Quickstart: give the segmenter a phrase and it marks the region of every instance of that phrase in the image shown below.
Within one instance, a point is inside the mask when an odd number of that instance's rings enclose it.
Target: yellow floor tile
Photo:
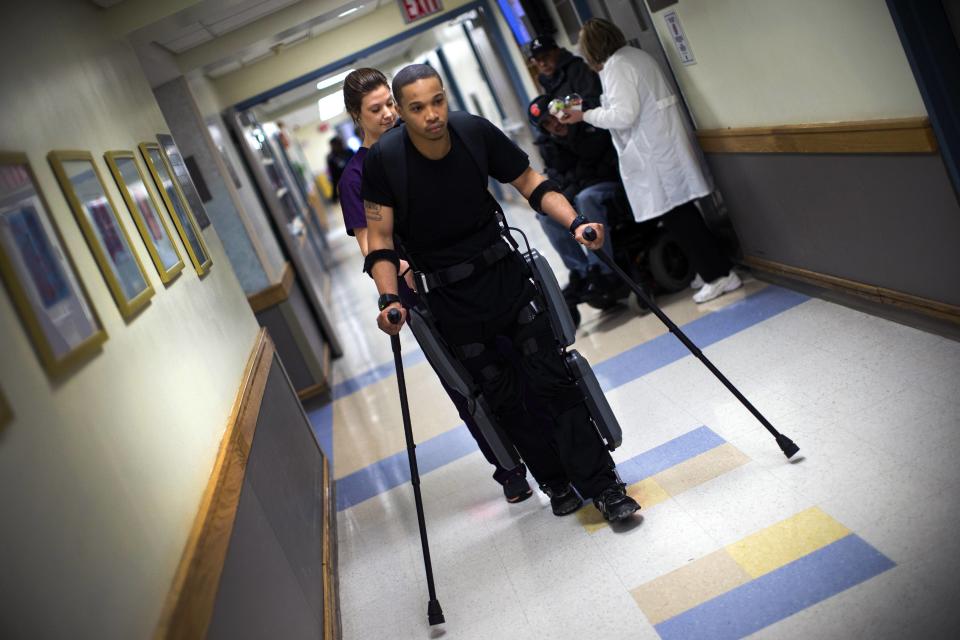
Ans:
[[[766,574],[844,537],[849,534],[849,530],[817,507],[813,507],[794,516],[769,527],[727,547],[727,551],[746,572],[755,578]]]
[[[647,509],[669,499],[669,495],[650,477],[627,487],[627,493],[639,503],[642,509]],[[581,509],[577,513],[577,518],[590,534],[608,525],[596,508],[591,505]]]
[[[653,476],[657,483],[671,496],[675,496],[685,491],[709,481],[750,461],[748,457],[731,444],[726,443],[692,458]]]
[[[631,594],[651,624],[655,625],[703,603],[748,582],[751,578],[725,550],[720,550],[632,590]]]

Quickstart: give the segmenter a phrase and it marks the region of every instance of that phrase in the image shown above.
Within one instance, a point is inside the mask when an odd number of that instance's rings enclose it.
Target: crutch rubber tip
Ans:
[[[444,623],[445,621],[441,607],[437,600],[430,600],[428,604],[428,621],[431,626]]]
[[[782,434],[777,434],[776,440],[779,446],[787,458],[788,459],[792,458],[795,454],[799,452],[799,446],[794,443],[790,438]]]

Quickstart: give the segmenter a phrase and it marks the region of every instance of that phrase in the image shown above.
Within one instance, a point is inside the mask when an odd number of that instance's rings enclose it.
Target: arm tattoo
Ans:
[[[367,220],[380,221],[384,220],[382,214],[380,213],[381,205],[377,203],[365,200],[364,201],[364,206]]]

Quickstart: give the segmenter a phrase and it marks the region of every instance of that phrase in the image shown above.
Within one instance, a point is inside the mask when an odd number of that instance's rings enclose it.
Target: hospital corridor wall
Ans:
[[[234,636],[243,613],[288,634],[321,636],[332,622],[332,587],[324,582],[330,551],[323,546],[331,493],[327,464],[269,335],[260,328],[214,226],[201,230],[189,214],[180,220],[190,228],[182,239],[137,147],[171,132],[131,45],[112,29],[94,3],[46,0],[4,5],[2,52],[7,63],[0,72],[0,144],[5,161],[27,162],[42,200],[31,200],[55,253],[42,254],[73,268],[76,296],[85,296],[96,334],[64,360],[49,361],[39,335],[50,328],[31,319],[43,305],[12,296],[11,271],[5,269],[0,305],[0,637],[120,638]],[[103,259],[118,255],[122,235],[146,282],[145,305],[130,313],[109,286],[107,262],[96,260],[94,236],[86,236],[47,158],[50,151],[87,152],[102,179],[103,197],[90,205],[116,217]],[[107,151],[129,152],[145,178],[147,198],[153,201],[183,266],[180,272],[162,280],[131,211],[104,158]],[[267,568],[271,573],[270,593],[258,593],[253,576]],[[67,294],[63,284],[38,299],[52,302]],[[16,245],[6,243],[9,202],[4,202],[4,256]],[[207,250],[202,268],[192,263],[190,249]],[[31,287],[28,270],[17,272],[21,287]],[[11,173],[5,173],[3,190],[11,189]]]
[[[886,1],[858,0],[843,3],[746,0],[735,4],[687,0],[649,14],[697,127],[697,134],[741,245],[744,263],[758,271],[940,319],[960,319],[960,258],[953,247],[960,234],[960,203],[946,166],[944,155]],[[670,13],[679,21],[696,62],[682,61],[665,17]]]

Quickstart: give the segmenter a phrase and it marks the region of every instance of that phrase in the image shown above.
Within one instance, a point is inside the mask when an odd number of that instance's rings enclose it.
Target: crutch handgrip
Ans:
[[[401,319],[401,314],[399,310],[395,308],[391,308],[387,314],[387,318],[390,323],[395,325],[399,323]]]
[[[597,238],[596,231],[591,227],[587,227],[583,232],[583,237],[589,242],[593,242]]]

